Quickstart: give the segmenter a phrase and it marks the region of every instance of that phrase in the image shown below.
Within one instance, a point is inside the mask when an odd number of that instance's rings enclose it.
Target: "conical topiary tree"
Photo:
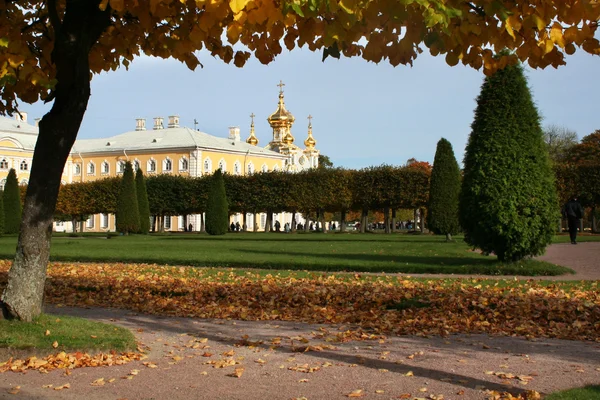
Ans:
[[[228,229],[229,212],[228,208],[228,204],[223,177],[221,170],[217,169],[213,175],[206,206],[206,222],[205,226],[206,232],[212,235],[222,235],[226,233]]]
[[[15,234],[19,232],[21,221],[22,209],[18,182],[15,170],[11,168],[6,179],[3,196],[4,210],[4,233],[11,234]]]
[[[443,138],[438,142],[431,176],[430,185],[428,215],[428,225],[430,230],[436,234],[441,234],[446,235],[446,240],[451,241],[451,235],[458,233],[459,229],[459,218],[458,214],[460,187],[461,184],[459,167],[455,157],[451,143],[447,140]]]
[[[465,242],[487,254],[495,253],[501,261],[517,261],[526,257],[541,254],[550,242],[559,216],[553,175],[540,126],[540,117],[534,104],[521,65],[511,65],[486,78],[477,101],[475,116],[464,159],[464,175],[460,199],[460,221],[465,234]]]
[[[138,169],[136,172],[135,180],[139,214],[140,224],[140,233],[144,234],[148,234],[150,229],[150,215],[149,204],[145,180],[142,170]]]
[[[137,199],[135,181],[132,166],[130,162],[126,162],[124,172],[121,181],[119,194],[117,199],[116,222],[116,230],[126,235],[130,233],[135,233],[140,231],[140,218]]]

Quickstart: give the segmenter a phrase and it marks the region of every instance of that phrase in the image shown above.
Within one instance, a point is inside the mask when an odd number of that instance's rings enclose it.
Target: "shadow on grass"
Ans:
[[[550,395],[544,398],[547,400],[585,400],[600,399],[600,385],[591,385],[580,388],[575,388],[571,389],[550,394]]]
[[[310,234],[297,236],[293,234],[273,233],[265,233],[261,232],[254,234],[245,234],[229,233],[223,236],[213,236],[201,234],[190,236],[177,235],[167,236],[149,236],[157,240],[174,240],[215,241],[232,241],[259,242],[264,243],[266,239],[271,241],[294,242],[343,242],[347,243],[362,242],[371,243],[375,242],[394,243],[408,243],[412,244],[419,243],[432,243],[443,244],[447,243],[443,237],[424,236],[420,237],[404,235],[399,239],[400,235],[392,236],[371,236],[367,235],[360,238],[354,234],[346,236],[326,234]],[[448,244],[456,244],[456,242],[451,242]],[[406,240],[403,238],[411,238]]]

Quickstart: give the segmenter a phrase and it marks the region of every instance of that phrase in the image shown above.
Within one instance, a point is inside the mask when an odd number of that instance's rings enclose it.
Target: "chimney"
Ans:
[[[156,130],[164,129],[163,122],[163,118],[161,117],[155,117],[154,120],[154,125],[153,129]]]
[[[35,126],[38,127],[39,127],[39,124],[41,120],[41,118],[35,118]]]
[[[179,116],[175,115],[172,115],[168,117],[168,128],[179,128]]]
[[[233,126],[235,127],[229,127],[229,139],[236,141],[240,141],[240,129],[241,128]]]
[[[15,114],[15,118],[18,122],[22,122],[27,123],[27,119],[28,115],[27,112],[18,112]]]
[[[146,122],[145,118],[136,118],[136,131],[145,131],[146,129]]]

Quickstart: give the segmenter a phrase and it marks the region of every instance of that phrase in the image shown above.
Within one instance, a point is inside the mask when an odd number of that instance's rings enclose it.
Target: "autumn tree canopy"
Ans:
[[[90,20],[80,13],[93,14],[93,8],[80,8],[74,17],[88,22],[90,32],[98,34],[98,42],[93,44],[89,54],[89,67],[93,74],[129,65],[135,57],[144,54],[165,58],[172,57],[183,62],[192,70],[200,64],[196,51],[203,49],[227,63],[243,66],[252,53],[262,63],[270,63],[282,50],[282,44],[288,49],[307,46],[311,50],[325,49],[324,56],[358,56],[373,62],[386,61],[393,65],[409,64],[426,49],[433,55],[444,55],[448,65],[464,64],[488,72],[507,64],[507,59],[494,59],[494,54],[504,48],[515,49],[515,57],[535,67],[557,66],[565,64],[565,55],[573,54],[578,47],[591,54],[600,54],[600,43],[594,36],[600,17],[600,3],[591,1],[535,0],[529,1],[395,0],[391,1],[323,0],[232,0],[228,1],[124,0],[96,0],[87,2],[102,12]],[[26,0],[1,2],[0,8],[0,81],[2,85],[0,113],[16,111],[18,99],[30,103],[53,98],[53,87],[57,84],[56,68],[57,58],[51,55],[57,35],[69,21],[64,20],[70,7],[74,9],[79,0]]]

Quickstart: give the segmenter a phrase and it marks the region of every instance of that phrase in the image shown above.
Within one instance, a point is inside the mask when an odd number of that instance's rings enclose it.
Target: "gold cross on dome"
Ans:
[[[254,124],[254,120],[255,114],[253,113],[252,112],[250,116],[251,118],[251,123]]]
[[[312,115],[308,114],[310,115],[306,118],[309,120],[309,125],[313,124],[312,123],[312,119],[313,119]]]
[[[283,88],[285,85],[280,79],[280,83],[277,85],[280,89],[280,93],[283,93]]]

